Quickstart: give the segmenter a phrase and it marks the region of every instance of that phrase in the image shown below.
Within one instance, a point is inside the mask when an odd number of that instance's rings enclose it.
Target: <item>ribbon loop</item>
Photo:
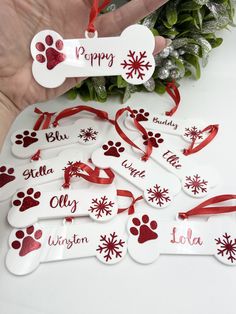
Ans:
[[[66,168],[64,172],[64,184],[61,186],[64,188],[69,188],[71,179],[73,176],[80,177],[91,183],[104,184],[111,184],[113,181],[115,177],[114,173],[109,168],[107,169],[103,169],[107,175],[106,179],[99,176],[100,169],[97,168],[93,169],[88,165],[84,163],[79,161],[74,163]],[[81,173],[79,172],[82,171]]]
[[[115,118],[115,122],[114,124],[117,132],[124,141],[135,148],[143,152],[145,154],[141,157],[143,161],[147,161],[149,158],[152,152],[152,144],[148,136],[146,129],[136,120],[132,110],[130,107],[125,107],[127,108],[123,108],[117,111]],[[119,118],[121,117],[124,112],[128,111],[133,117],[134,124],[138,131],[140,131],[147,139],[147,144],[146,151],[144,151],[133,142],[122,130],[118,123]]]
[[[118,210],[118,214],[119,214],[127,210],[128,210],[128,215],[130,215],[134,214],[135,210],[135,206],[134,208],[136,202],[143,199],[143,196],[138,196],[140,197],[135,198],[132,192],[127,190],[117,190],[117,196],[128,197],[132,199],[132,201],[130,205],[126,208],[119,208]]]
[[[39,114],[39,117],[36,122],[33,128],[36,131],[38,131],[42,125],[42,129],[46,129],[49,128],[51,121],[53,115],[55,115],[55,112],[52,113],[48,112],[43,112],[38,108],[36,107],[34,110],[35,113]]]
[[[217,134],[219,129],[219,125],[209,125],[202,130],[201,133],[209,132],[209,135],[200,143],[194,147],[197,137],[194,137],[191,144],[190,144],[189,148],[183,150],[183,154],[186,156],[193,154],[199,151],[209,144],[215,137]]]
[[[186,219],[192,216],[207,215],[213,215],[218,214],[235,212],[236,210],[236,206],[225,206],[207,207],[210,205],[215,204],[234,199],[236,199],[236,195],[232,194],[225,194],[223,195],[219,195],[211,198],[203,202],[197,206],[190,210],[186,212],[181,212],[178,214],[179,218],[184,219]]]
[[[99,4],[99,0],[94,0],[93,3],[90,13],[88,26],[87,27],[87,31],[93,33],[96,31],[96,27],[95,29],[94,23],[98,15],[110,2],[110,0],[104,0],[100,7]]]
[[[171,110],[166,112],[165,114],[168,116],[172,116],[177,110],[179,106],[181,98],[179,91],[174,81],[172,82],[168,82],[166,86],[166,90],[170,97],[174,100],[175,104],[175,105]]]
[[[104,111],[87,106],[81,105],[79,105],[74,107],[68,108],[60,112],[56,117],[53,123],[53,126],[56,127],[58,126],[60,120],[67,117],[72,116],[82,111],[86,111],[94,114],[98,117],[103,120],[105,120],[113,124],[114,124],[114,121],[110,119],[109,118],[108,113],[105,111]]]

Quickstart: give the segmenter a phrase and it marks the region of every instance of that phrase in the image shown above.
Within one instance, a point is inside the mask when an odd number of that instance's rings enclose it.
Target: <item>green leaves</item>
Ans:
[[[78,94],[76,88],[73,88],[67,92],[67,97],[69,100],[73,100],[76,99]]]
[[[202,6],[202,5],[197,3],[193,1],[186,1],[188,2],[183,1],[183,4],[182,2],[179,8],[180,12],[187,11],[192,11],[200,9]]]
[[[191,71],[192,75],[196,78],[194,79],[199,79],[201,75],[201,71],[200,66],[198,59],[199,58],[195,56],[190,54],[185,54],[184,58],[185,60],[186,66],[189,71]]]
[[[155,92],[159,94],[164,94],[166,90],[166,89],[165,85],[161,82],[162,81],[158,79],[156,80],[155,81]]]
[[[178,15],[176,5],[176,1],[169,1],[166,6],[166,16],[167,22],[171,27],[176,24],[178,19]]]

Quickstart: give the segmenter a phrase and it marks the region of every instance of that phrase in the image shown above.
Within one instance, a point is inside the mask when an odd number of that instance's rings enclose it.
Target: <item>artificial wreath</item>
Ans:
[[[149,92],[156,92],[160,94],[164,93],[167,82],[175,80],[178,83],[181,78],[191,76],[196,79],[200,78],[201,73],[200,58],[202,66],[206,66],[209,55],[212,49],[218,47],[224,40],[216,35],[217,31],[233,26],[234,8],[232,0],[171,0],[159,9],[144,19],[141,23],[151,29],[154,35],[161,35],[172,40],[172,44],[166,48],[155,57],[156,64],[156,68],[152,78],[142,85],[132,85],[123,80],[121,76],[101,77],[92,77],[85,80],[80,84],[76,86],[67,93],[69,99],[75,99],[78,93],[83,100],[94,100],[102,102],[106,102],[108,95],[120,95],[123,103],[130,97],[132,93],[145,90]],[[116,4],[112,3],[106,10],[107,11],[116,9]]]

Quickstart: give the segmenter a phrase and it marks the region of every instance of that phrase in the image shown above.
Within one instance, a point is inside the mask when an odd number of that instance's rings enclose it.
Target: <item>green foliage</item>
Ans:
[[[222,44],[223,39],[217,37],[216,32],[229,26],[235,26],[233,22],[234,12],[234,8],[231,0],[169,0],[166,4],[148,17],[144,19],[144,24],[149,26],[154,36],[161,35],[172,39],[174,49],[178,51],[183,50],[184,54],[180,58],[170,57],[170,59],[180,73],[180,77],[192,77],[196,79],[200,79],[201,71],[200,60],[203,66],[206,66],[210,51]],[[94,100],[102,102],[106,101],[109,95],[120,95],[122,100],[125,101],[135,92],[146,90],[143,85],[133,86],[124,81],[120,75],[116,77],[88,78],[67,93],[69,99],[75,99],[78,93],[83,100]],[[158,64],[153,76],[155,83],[155,92],[161,94],[165,93],[165,85],[168,79],[163,81],[158,78]]]

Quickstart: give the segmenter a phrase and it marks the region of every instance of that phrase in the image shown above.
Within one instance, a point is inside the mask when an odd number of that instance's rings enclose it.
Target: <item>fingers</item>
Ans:
[[[118,9],[112,12],[99,16],[97,20],[97,28],[100,34],[104,36],[115,35],[119,34],[127,27],[132,24],[135,24],[143,18],[157,9],[169,0],[133,0],[128,3],[122,6]]]
[[[167,38],[167,39],[161,36],[156,36],[155,39],[155,47],[153,53],[153,55],[155,55],[162,51],[165,48],[170,45],[172,41],[171,40]]]

